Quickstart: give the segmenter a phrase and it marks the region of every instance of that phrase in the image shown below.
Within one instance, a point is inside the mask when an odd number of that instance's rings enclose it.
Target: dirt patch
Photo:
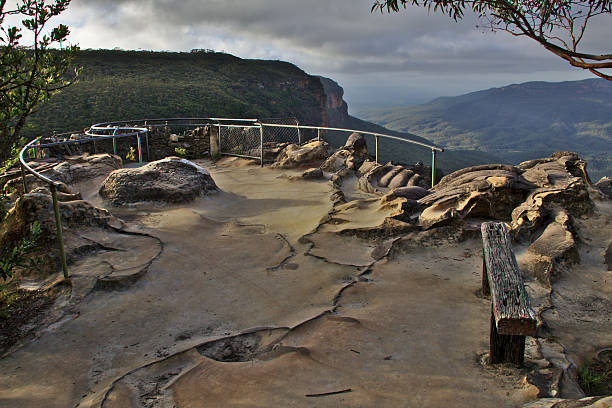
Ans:
[[[5,288],[0,293],[0,353],[3,353],[34,329],[40,322],[45,311],[51,307],[60,293],[60,289],[54,289],[47,291],[32,291],[17,289]]]

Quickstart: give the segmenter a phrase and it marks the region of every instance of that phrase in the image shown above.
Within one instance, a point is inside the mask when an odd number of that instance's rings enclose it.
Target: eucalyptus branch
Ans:
[[[612,14],[612,0],[375,0],[371,11],[379,10],[381,12],[398,12],[409,5],[427,8],[442,12],[455,20],[462,19],[465,9],[471,9],[479,16],[488,20],[488,26],[492,31],[502,30],[516,37],[526,36],[537,42],[549,51],[567,61],[573,66],[585,69],[602,78],[610,79],[611,75],[605,74],[599,70],[612,68],[612,54],[608,53],[595,54],[581,52],[578,48],[586,32],[587,26],[594,16]]]

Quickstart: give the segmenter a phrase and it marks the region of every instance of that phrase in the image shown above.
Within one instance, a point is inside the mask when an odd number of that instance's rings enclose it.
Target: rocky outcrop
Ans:
[[[321,166],[321,169],[326,172],[334,173],[346,168],[352,170],[356,170],[361,166],[363,162],[369,158],[365,139],[363,135],[355,132],[349,136],[344,146],[331,155]]]
[[[512,211],[512,230],[517,238],[528,238],[533,231],[546,225],[550,219],[556,217],[558,210],[562,209],[574,218],[592,212],[593,204],[590,198],[587,184],[588,176],[584,169],[585,164],[575,153],[559,152],[546,159],[541,159],[524,162],[517,166],[523,179],[533,184],[533,187],[523,203],[522,203]]]
[[[570,216],[564,210],[558,210],[557,214],[551,222],[545,227],[543,231],[528,248],[527,258],[529,258],[529,262],[526,261],[527,273],[549,286],[553,278],[561,274],[566,267],[572,264],[579,263],[580,259],[578,251],[576,247],[576,240],[572,231]]]
[[[75,156],[70,156],[64,157],[64,161],[58,164],[47,172],[42,173],[54,180],[61,181],[67,184],[86,182],[99,177],[106,177],[113,171],[122,168],[122,161],[119,156],[108,154],[98,154],[92,155],[85,153],[86,154]]]
[[[389,162],[383,165],[370,161],[365,161],[359,169],[359,173],[360,177],[358,185],[362,191],[370,193],[386,193],[394,189],[406,187],[416,186],[427,189],[431,186],[431,167],[418,163],[414,165],[402,165]],[[436,178],[439,179],[444,175],[439,168],[436,172]]]
[[[34,170],[57,183],[59,193],[73,194],[68,185],[71,184],[85,182],[98,178],[106,177],[111,172],[122,167],[122,161],[118,156],[107,154],[92,155],[85,153],[86,154],[75,156],[65,156],[61,162],[57,159],[47,159],[42,162],[38,162],[32,161],[28,163]],[[20,171],[14,170],[5,173],[0,180],[0,185],[4,182],[3,190],[6,195],[8,195],[12,203],[23,194],[23,184]],[[38,188],[47,189],[49,184],[28,173],[26,176],[26,182],[29,192]]]
[[[431,191],[432,193],[419,200],[420,204],[426,208],[419,216],[418,224],[425,228],[429,228],[446,224],[455,220],[460,220],[470,217],[478,217],[490,219],[509,220],[514,208],[523,201],[533,186],[521,177],[518,170],[512,166],[504,165],[483,165],[463,169],[444,177],[440,181]]]
[[[404,214],[396,218],[427,230],[448,226],[458,229],[464,228],[469,219],[476,221],[493,219],[507,222],[515,239],[527,241],[530,245],[526,255],[529,259],[527,272],[547,285],[569,265],[580,261],[576,245],[577,238],[573,220],[592,211],[593,205],[589,195],[589,185],[584,162],[573,153],[559,152],[548,158],[529,161],[516,166],[502,165],[485,165],[466,168],[443,177],[435,187],[428,191],[405,188],[395,189],[384,197],[382,201],[404,199]],[[385,166],[371,166],[360,182],[360,188],[370,188],[377,179],[377,186],[389,184],[405,170],[389,164]]]
[[[329,157],[329,145],[323,141],[317,141],[315,140],[300,146],[293,144],[286,145],[278,155],[271,167],[284,169],[293,168],[309,168],[320,165],[320,163]]]
[[[37,188],[29,193],[18,198],[14,206],[8,213],[5,220],[0,225],[0,246],[7,246],[20,240],[25,235],[30,224],[36,221],[40,222],[42,239],[47,242],[56,242],[56,228],[51,194],[47,189]],[[79,195],[73,194],[58,193],[59,208],[62,225],[66,228],[83,228],[95,226],[105,226],[110,223],[117,226],[121,223],[106,210],[94,207],[89,203],[80,199]]]
[[[511,223],[513,233],[518,239],[522,236],[528,237],[537,229],[544,226],[555,216],[557,209],[562,209],[572,216],[578,216],[588,213],[593,206],[589,197],[586,180],[586,174],[580,172],[581,160],[574,154],[557,153],[549,158],[530,161],[517,166],[501,165],[486,165],[472,167],[460,170],[445,177],[431,190],[431,194],[418,201],[425,208],[419,216],[419,225],[428,228],[467,218],[479,218],[503,220]]]
[[[109,175],[102,185],[99,191],[100,195],[116,206],[149,201],[168,203],[178,203],[192,201],[197,197],[218,190],[217,186],[207,170],[187,160],[174,157],[169,157],[138,168],[116,170]]]

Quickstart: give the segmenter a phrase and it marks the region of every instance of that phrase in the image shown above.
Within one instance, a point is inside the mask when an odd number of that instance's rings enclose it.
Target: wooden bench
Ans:
[[[484,222],[481,227],[484,257],[483,262],[482,291],[484,295],[491,295],[492,304],[490,338],[490,363],[512,363],[520,365],[524,362],[525,336],[534,336],[536,328],[536,319],[530,304],[511,244],[510,238],[505,224],[496,222]]]

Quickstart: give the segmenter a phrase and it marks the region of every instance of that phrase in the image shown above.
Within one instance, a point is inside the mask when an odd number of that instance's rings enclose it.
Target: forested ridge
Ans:
[[[77,82],[52,98],[49,102],[39,107],[29,120],[29,126],[26,134],[30,136],[81,129],[97,122],[130,119],[172,117],[203,117],[212,116],[247,117],[279,117],[294,116],[303,121],[319,123],[322,118],[323,90],[318,78],[310,76],[294,65],[280,61],[246,60],[228,54],[213,52],[159,52],[104,50],[88,50],[79,52],[74,65],[83,69]]]

